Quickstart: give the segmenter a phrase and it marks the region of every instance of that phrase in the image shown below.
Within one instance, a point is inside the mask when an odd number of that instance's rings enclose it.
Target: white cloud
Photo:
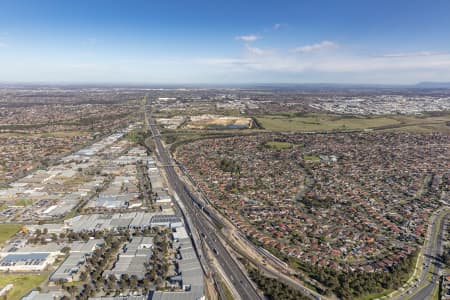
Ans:
[[[412,57],[408,56],[394,58],[387,57],[360,56],[349,54],[335,53],[332,55],[306,57],[264,49],[257,48],[246,45],[245,57],[213,59],[202,60],[197,62],[209,65],[213,65],[215,68],[226,67],[228,71],[244,71],[269,72],[297,74],[309,74],[314,73],[328,75],[343,73],[364,75],[368,77],[372,74],[379,73],[388,73],[393,76],[395,74],[413,73],[417,75],[417,81],[420,81],[420,75],[423,72],[443,72],[450,78],[450,54],[443,55],[439,56],[435,55],[425,55]],[[399,76],[398,81],[402,80]]]
[[[381,55],[381,57],[392,58],[412,57],[431,56],[445,55],[449,53],[443,52],[423,51],[420,51],[416,52],[411,52],[393,53]]]
[[[8,44],[5,43],[0,41],[0,48],[4,48],[8,47]]]
[[[288,26],[288,24],[286,23],[277,23],[273,25],[272,29],[275,31],[281,30],[281,29],[289,27]]]
[[[326,49],[336,48],[338,46],[337,43],[330,41],[322,41],[322,42],[315,44],[307,45],[295,48],[291,50],[292,52],[297,53],[308,53],[317,52]]]
[[[201,64],[220,67],[221,66],[227,67],[234,66],[242,66],[250,63],[248,60],[236,58],[206,58],[204,59],[198,59],[193,61],[194,64]]]
[[[268,49],[264,49],[256,47],[253,47],[247,44],[246,43],[245,47],[248,53],[254,55],[262,56],[263,55],[269,55],[274,54],[274,50]]]
[[[262,38],[256,35],[241,35],[243,36],[238,36],[234,38],[237,40],[238,40],[246,42],[253,42]]]

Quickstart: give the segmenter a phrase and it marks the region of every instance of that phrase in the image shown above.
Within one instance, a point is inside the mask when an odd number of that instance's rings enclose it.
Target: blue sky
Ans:
[[[132,83],[265,83],[274,82],[297,83],[387,83],[404,84],[422,81],[450,81],[450,0],[407,1],[399,0],[282,1],[233,1],[154,1],[88,0],[66,1],[0,0],[0,82],[109,82]]]

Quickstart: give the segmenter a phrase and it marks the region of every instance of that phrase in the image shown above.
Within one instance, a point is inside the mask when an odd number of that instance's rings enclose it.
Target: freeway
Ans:
[[[449,211],[445,211],[440,214],[437,214],[432,218],[431,223],[430,238],[424,249],[424,262],[423,262],[421,275],[417,283],[412,287],[405,290],[402,294],[394,299],[398,300],[407,298],[411,300],[418,300],[431,299],[434,290],[439,283],[439,277],[442,266],[439,259],[442,249],[442,241],[443,241],[445,225],[450,217]],[[431,281],[426,282],[429,272],[432,272],[431,276]],[[438,222],[440,218],[442,221]]]
[[[176,193],[182,203],[188,218],[191,220],[194,227],[201,235],[208,245],[213,251],[220,266],[227,276],[241,299],[263,299],[256,288],[239,266],[225,247],[218,235],[217,229],[203,213],[199,207],[195,205],[191,196],[186,190],[184,183],[180,179],[173,166],[174,165],[171,157],[161,141],[158,129],[152,119],[151,112],[147,111],[148,124],[152,134],[157,152],[157,157],[161,165],[163,165],[170,186]]]

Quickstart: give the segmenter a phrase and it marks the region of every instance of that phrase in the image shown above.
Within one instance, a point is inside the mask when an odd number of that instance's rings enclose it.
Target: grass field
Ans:
[[[33,201],[31,199],[27,199],[23,198],[21,199],[17,199],[19,200],[15,201],[14,205],[19,206],[28,206],[33,204]]]
[[[389,294],[394,290],[390,289],[379,293],[378,293],[366,295],[360,298],[357,299],[359,300],[369,300],[378,299],[385,296]]]
[[[320,161],[320,157],[312,155],[306,155],[302,158],[306,161],[311,161],[316,162]]]
[[[0,244],[7,240],[11,237],[16,233],[18,232],[18,230],[23,226],[19,224],[0,224]]]
[[[75,131],[58,131],[43,133],[33,133],[11,132],[1,133],[0,136],[5,137],[43,137],[41,138],[50,137],[67,137],[78,136],[89,135],[89,133],[84,131],[79,131],[73,130]]]
[[[446,126],[445,124],[441,123],[434,124],[426,123],[424,124],[419,124],[405,125],[398,128],[386,129],[386,131],[395,131],[410,132],[421,133],[440,132],[450,132],[450,126]]]
[[[327,114],[312,114],[298,115],[286,113],[286,114],[263,115],[256,117],[257,121],[267,130],[278,131],[329,131],[373,129],[380,130],[396,130],[417,132],[450,131],[450,127],[445,124],[450,121],[450,114],[444,114],[440,116],[407,116],[399,115],[377,116],[351,116]]]
[[[286,149],[290,149],[293,148],[294,145],[290,143],[286,142],[270,141],[267,142],[263,145],[268,148],[280,150]]]
[[[4,274],[0,274],[0,289],[8,284],[14,284],[13,288],[7,293],[7,300],[18,300],[32,289],[40,285],[48,276],[48,274],[32,275],[20,275]]]
[[[188,141],[193,141],[198,139],[212,137],[210,138],[217,137],[221,137],[228,136],[236,134],[236,130],[232,130],[226,129],[228,130],[206,130],[208,131],[202,130],[166,130],[162,132],[161,137],[165,143],[170,144],[183,142]],[[250,134],[256,132],[252,129],[239,129],[239,134]]]
[[[268,115],[257,117],[258,122],[266,129],[277,131],[321,131],[362,129],[392,125],[399,125],[400,121],[386,117],[377,117],[373,118],[361,117],[353,117],[339,116],[324,114],[311,114],[303,116],[287,115],[284,114],[280,115]]]
[[[360,298],[357,299],[359,300],[369,300],[378,299],[385,296],[391,294],[393,290],[389,289],[391,290],[386,290],[382,292],[368,295],[366,295]]]

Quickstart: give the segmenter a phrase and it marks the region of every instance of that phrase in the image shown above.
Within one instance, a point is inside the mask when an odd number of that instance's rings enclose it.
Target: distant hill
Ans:
[[[444,89],[450,88],[450,82],[423,82],[416,84],[415,87],[422,88],[446,88]]]

